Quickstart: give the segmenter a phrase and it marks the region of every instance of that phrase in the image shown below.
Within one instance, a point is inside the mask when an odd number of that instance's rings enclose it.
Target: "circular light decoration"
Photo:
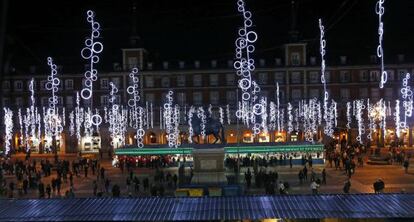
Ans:
[[[261,124],[256,124],[256,117],[261,115],[265,112],[265,108],[261,102],[257,100],[258,96],[256,95],[260,92],[260,88],[252,78],[252,73],[254,72],[255,68],[254,60],[251,55],[255,50],[253,43],[256,42],[258,37],[256,33],[249,29],[253,26],[252,19],[252,15],[250,11],[245,10],[245,4],[243,0],[238,0],[237,5],[238,11],[243,15],[243,26],[238,31],[238,37],[235,42],[236,49],[234,67],[236,69],[236,73],[240,78],[238,82],[238,86],[241,90],[241,102],[237,111],[236,112],[236,117],[243,120],[244,124],[252,126],[253,133],[256,135],[260,133],[261,128]]]
[[[406,73],[406,77],[404,78],[403,79],[403,88],[400,90],[402,95],[403,102],[402,102],[404,109],[404,120],[400,123],[402,128],[407,129],[408,129],[407,118],[412,116],[413,106],[413,93],[410,86],[409,85],[410,73]]]
[[[377,53],[377,57],[380,58],[381,72],[381,77],[379,87],[383,88],[385,83],[387,82],[387,73],[384,69],[384,54],[382,42],[383,42],[383,35],[384,31],[383,26],[382,17],[385,11],[385,9],[383,5],[385,1],[386,0],[379,0],[376,4],[375,10],[377,15],[378,15],[379,24],[378,29],[378,40]]]
[[[173,91],[169,91],[166,96],[166,103],[164,103],[164,115],[167,138],[168,144],[170,148],[173,147],[177,148],[179,144],[180,145],[178,141],[179,133],[180,132],[178,128],[179,124],[179,116],[180,114],[178,105],[173,106]]]
[[[87,14],[87,20],[91,26],[91,35],[85,41],[85,47],[81,50],[81,54],[82,58],[89,61],[89,69],[84,74],[85,79],[84,82],[84,87],[81,91],[80,95],[82,99],[87,100],[92,99],[93,93],[93,83],[97,80],[98,76],[98,72],[96,68],[94,68],[94,64],[99,63],[99,58],[98,54],[100,54],[103,50],[103,44],[95,39],[100,38],[100,24],[94,20],[95,16],[94,12],[88,9]],[[90,120],[93,125],[97,127],[102,123],[102,117],[98,113],[91,115]]]
[[[133,68],[130,74],[129,73],[130,81],[130,86],[127,87],[127,93],[131,95],[131,97],[133,97],[128,100],[128,105],[131,109],[130,113],[130,117],[131,125],[136,131],[137,146],[140,148],[144,147],[143,141],[144,139],[145,131],[143,128],[143,120],[144,110],[143,108],[139,106],[140,97],[139,92],[139,85],[140,87],[138,74],[139,72],[138,68]]]

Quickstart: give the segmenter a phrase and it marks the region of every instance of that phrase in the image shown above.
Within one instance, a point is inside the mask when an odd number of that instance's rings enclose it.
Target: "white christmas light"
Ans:
[[[380,58],[381,72],[381,78],[379,86],[381,88],[383,88],[385,83],[387,82],[387,73],[384,69],[384,54],[382,42],[383,42],[383,36],[384,30],[383,26],[382,17],[385,11],[383,4],[386,1],[384,0],[379,0],[377,1],[375,10],[377,15],[378,15],[379,24],[378,29],[378,44],[379,44],[377,48],[377,57]]]
[[[139,91],[139,78],[138,76],[139,72],[138,68],[133,68],[130,74],[129,73],[130,80],[130,84],[131,84],[127,89],[127,93],[131,95],[133,97],[128,100],[128,106],[131,108],[130,113],[130,120],[133,128],[136,129],[137,146],[141,149],[144,145],[143,143],[145,132],[143,128],[143,121],[144,109],[140,106],[139,105],[140,98]]]
[[[96,68],[94,68],[94,64],[99,63],[99,58],[98,54],[100,54],[103,50],[103,44],[95,40],[100,37],[100,24],[94,20],[95,16],[94,12],[88,9],[87,14],[87,20],[91,25],[91,33],[90,37],[85,40],[85,47],[81,50],[81,54],[82,58],[89,61],[89,70],[85,72],[84,77],[85,75],[84,87],[81,91],[80,95],[82,99],[87,100],[92,99],[93,93],[93,83],[97,80],[98,76],[98,72]],[[102,117],[97,113],[93,114],[89,117],[91,123],[98,128],[102,121]]]
[[[9,155],[11,146],[11,142],[13,133],[13,112],[8,108],[4,108],[4,115],[5,133],[5,155]]]

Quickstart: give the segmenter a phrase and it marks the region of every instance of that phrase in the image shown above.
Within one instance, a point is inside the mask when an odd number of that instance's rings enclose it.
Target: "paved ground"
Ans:
[[[408,174],[405,174],[403,167],[399,165],[388,165],[382,166],[365,164],[364,167],[358,167],[351,179],[351,193],[373,193],[372,183],[378,178],[382,178],[385,183],[385,192],[400,192],[404,189],[408,193],[414,193],[414,167],[410,169]],[[279,175],[279,180],[288,181],[291,187],[290,194],[307,194],[311,193],[309,181],[299,185],[298,173],[302,166],[293,166],[293,169],[288,166],[279,166],[277,167],[269,167],[266,171],[277,171]],[[343,185],[347,178],[344,171],[333,168],[326,167],[327,175],[327,184],[321,186],[320,193],[342,193]],[[109,159],[103,159],[101,164],[105,169],[111,181],[111,186],[115,184],[121,185],[121,196],[127,196],[128,192],[126,186],[126,178],[128,175],[125,171],[123,175],[120,169],[111,167]],[[90,172],[86,179],[82,173],[80,177],[74,177],[75,189],[75,197],[91,197],[93,194],[92,184],[96,177]],[[142,187],[142,179],[148,177],[152,184],[154,169],[140,168],[134,169],[134,173],[140,178],[141,182],[140,193],[133,193],[134,196],[150,195],[148,191],[143,192]],[[246,194],[264,194],[264,188],[256,188],[254,184],[254,179],[252,179],[252,189],[246,190]],[[15,190],[14,197],[29,198],[36,198],[38,195],[37,190],[30,190],[28,195],[19,196]],[[325,166],[323,165],[314,165],[314,170],[320,178],[320,173]],[[43,178],[42,181],[46,184],[50,183],[52,177],[56,177],[56,172],[53,172],[51,177]],[[178,168],[164,168],[166,174],[168,170],[172,174],[178,174]],[[241,180],[244,184],[244,173],[247,169],[242,167],[240,175]],[[69,190],[69,181],[67,184],[63,183],[62,196],[68,188]],[[174,189],[166,189],[166,195],[174,195]],[[6,180],[9,182],[16,179],[11,175],[6,175]],[[68,155],[63,158],[72,159],[77,157]],[[226,171],[226,175],[234,175],[233,171]],[[104,190],[103,184],[99,183],[99,190]],[[105,196],[111,196],[108,192]],[[190,174],[187,168],[187,174]]]

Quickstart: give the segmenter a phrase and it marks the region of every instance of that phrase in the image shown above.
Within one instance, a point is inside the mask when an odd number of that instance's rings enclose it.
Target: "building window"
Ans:
[[[10,99],[8,98],[3,98],[2,101],[3,105],[2,103],[3,107],[11,106],[10,105]]]
[[[149,103],[155,103],[155,98],[153,93],[145,93],[145,101]]]
[[[179,105],[183,105],[186,104],[186,93],[182,92],[179,92],[177,95],[177,101]]]
[[[185,87],[186,83],[185,85],[185,80],[186,80],[184,75],[179,75],[181,76],[177,76],[177,86],[181,87]]]
[[[261,73],[257,74],[259,75],[259,82],[258,80],[259,84],[261,84],[266,85],[268,81],[268,74],[266,73]]]
[[[294,66],[299,66],[300,64],[300,54],[296,52],[292,53],[291,54],[291,64]]]
[[[292,92],[291,97],[293,101],[297,101],[301,99],[302,99],[302,90],[300,89],[292,89],[291,94]]]
[[[391,100],[393,97],[393,89],[391,88],[386,88],[385,91],[385,98],[389,100]]]
[[[350,72],[348,71],[340,71],[340,82],[342,83],[346,83],[350,81]]]
[[[3,90],[7,91],[10,90],[10,81],[3,81],[2,86]]]
[[[378,99],[380,96],[380,92],[378,88],[371,88],[371,97],[374,98]]]
[[[219,102],[219,92],[217,91],[210,91],[210,103],[214,105],[217,105]]]
[[[319,83],[320,81],[320,77],[319,72],[315,71],[313,71],[309,73],[309,82],[312,83]]]
[[[363,70],[361,72],[360,70],[359,76],[359,80],[364,82],[368,81],[369,77],[368,72],[369,71]]]
[[[104,95],[105,96],[101,96],[100,99],[101,100],[100,103],[101,101],[101,106],[108,106],[109,102],[108,100],[108,96]]]
[[[401,80],[406,77],[406,73],[409,72],[405,69],[399,69],[398,72],[399,79]]]
[[[193,103],[196,105],[201,105],[202,103],[202,93],[200,92],[194,92],[193,95]]]
[[[114,77],[116,78],[112,78],[112,81],[115,86],[119,89],[120,87],[120,78],[118,77]]]
[[[284,79],[285,81],[285,73],[283,72],[276,72],[274,76],[275,78],[275,85],[276,83],[283,84],[285,83]]]
[[[23,89],[23,81],[17,80],[19,81],[15,81],[14,84],[14,89],[17,91],[22,91]]]
[[[371,83],[373,81],[375,82],[380,80],[380,72],[378,71],[370,71],[370,79]]]
[[[292,72],[291,75],[291,83],[294,84],[300,84],[301,82],[301,73],[299,72]]]
[[[171,87],[170,86],[170,78],[168,77],[162,77],[161,82],[161,86],[165,88]]]
[[[66,106],[69,107],[73,107],[73,97],[71,96],[67,96],[66,99]]]
[[[101,80],[100,78],[100,83],[101,89],[108,89],[109,87],[109,80],[106,78],[102,78]]]
[[[43,106],[47,106],[49,101],[48,99],[50,98],[46,97],[41,97],[41,105]]]
[[[235,104],[236,102],[237,96],[235,91],[227,91],[226,94],[226,100],[228,104]]]
[[[390,81],[394,81],[395,79],[395,75],[394,70],[389,70],[385,71],[387,72],[387,80]]]
[[[350,96],[350,92],[349,88],[341,88],[340,90],[340,94],[341,100],[345,101],[348,100],[349,100]]]
[[[310,89],[309,92],[309,98],[311,99],[316,98],[320,98],[319,89]]]
[[[40,80],[40,90],[46,90],[46,85],[47,81],[46,80],[42,80],[41,82]]]
[[[200,75],[194,75],[193,78],[193,86],[202,86],[202,76]]]
[[[22,107],[23,105],[23,98],[21,97],[16,97],[16,101],[15,105],[18,107]]]
[[[235,82],[235,74],[231,73],[227,73],[229,74],[226,74],[226,81],[227,85],[233,85],[237,84]]]
[[[359,88],[359,98],[361,99],[365,99],[369,97],[368,94],[368,88]]]
[[[211,74],[209,77],[211,87],[212,86],[217,86],[218,84],[218,75],[216,74]]]
[[[146,87],[154,87],[154,80],[153,76],[146,76],[145,79]]]
[[[73,88],[73,80],[72,79],[69,79],[65,80],[65,88],[68,90],[72,90]]]

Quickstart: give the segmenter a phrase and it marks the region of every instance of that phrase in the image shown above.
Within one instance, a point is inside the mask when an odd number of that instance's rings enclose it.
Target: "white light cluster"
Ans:
[[[400,101],[398,100],[396,100],[395,109],[394,117],[395,123],[396,135],[398,135],[399,137],[401,130],[401,125],[402,125],[400,121]]]
[[[355,103],[355,119],[357,120],[358,130],[358,135],[355,139],[361,143],[363,143],[362,139],[362,135],[365,134],[365,128],[363,116],[363,111],[365,108],[364,102],[361,98],[361,100],[356,100]],[[367,102],[368,108],[370,110],[369,101]],[[370,138],[371,131],[368,138],[369,140]]]
[[[4,115],[5,133],[5,155],[9,155],[11,146],[11,142],[13,133],[13,112],[8,108],[4,108]]]
[[[143,108],[139,105],[140,98],[139,91],[139,85],[138,68],[133,68],[130,74],[129,73],[130,81],[131,85],[127,87],[127,93],[131,95],[133,97],[128,100],[128,105],[131,109],[130,114],[130,120],[131,125],[136,131],[137,146],[141,148],[144,146],[143,141],[145,133],[145,131],[143,128],[143,118],[144,112]]]
[[[192,125],[192,119],[195,112],[196,112],[194,107],[192,106],[191,106],[187,114],[188,116],[188,122],[189,130],[188,128],[189,134],[188,139],[190,143],[193,143],[192,138],[194,134],[194,131]]]
[[[117,92],[118,94],[118,89],[113,82],[110,82],[109,84],[111,88],[109,100],[110,106],[111,104],[111,108],[109,111],[109,130],[112,140],[110,143],[111,147],[118,148],[118,144],[119,145],[123,146],[125,143],[125,136],[127,123],[125,111],[117,104],[116,97]]]
[[[387,73],[384,69],[384,55],[382,41],[383,43],[383,38],[384,30],[383,26],[382,17],[385,11],[385,9],[383,5],[385,1],[386,0],[379,0],[376,4],[375,10],[377,15],[378,15],[379,24],[378,29],[378,42],[377,53],[377,57],[380,58],[381,66],[381,77],[379,85],[380,88],[383,88],[385,83],[387,82]]]
[[[288,114],[287,112],[288,117],[287,126],[287,131],[289,134],[293,132],[293,116],[292,111],[293,107],[292,107],[291,103],[288,103],[288,108],[287,106]]]
[[[404,78],[403,79],[403,88],[400,90],[402,95],[403,102],[402,102],[404,110],[404,118],[402,122],[400,123],[402,128],[407,129],[408,129],[407,118],[412,116],[413,108],[413,91],[412,91],[410,86],[409,85],[410,73],[406,73],[406,77]]]
[[[248,126],[252,123],[252,130],[255,135],[259,134],[261,129],[259,123],[256,123],[256,116],[259,116],[263,114],[265,108],[262,103],[258,99],[258,93],[260,92],[260,88],[252,78],[252,74],[255,69],[254,60],[251,55],[255,50],[253,43],[257,41],[257,36],[256,32],[249,30],[253,24],[251,19],[252,15],[250,11],[245,10],[245,4],[243,0],[238,0],[237,3],[238,11],[243,15],[244,21],[243,27],[239,28],[238,33],[239,37],[237,38],[235,43],[236,47],[236,60],[234,63],[234,67],[236,70],[236,74],[241,78],[238,82],[238,86],[242,91],[241,102],[236,113],[237,118],[242,119],[244,123]]]
[[[74,116],[75,120],[75,125],[76,139],[77,137],[78,145],[81,141],[81,129],[85,119],[84,114],[84,109],[80,107],[80,96],[78,91],[76,94],[76,104]]]
[[[224,124],[224,111],[222,107],[219,107],[219,120],[222,125]]]
[[[204,107],[199,107],[197,111],[197,117],[199,118],[201,122],[200,123],[200,133],[203,138],[207,135],[205,133],[206,131],[205,132],[206,124],[206,117],[205,112],[203,108]]]
[[[228,103],[226,106],[226,110],[227,124],[230,125],[231,124],[230,111],[230,107]]]
[[[279,85],[280,84],[276,83],[276,102],[277,108],[276,106],[277,112],[277,129],[279,133],[281,130],[281,123],[280,108],[280,104],[279,93],[280,95],[279,89]]]
[[[81,54],[82,58],[89,61],[89,70],[85,72],[84,88],[81,91],[80,96],[85,100],[93,99],[93,82],[97,81],[98,76],[98,72],[96,68],[94,68],[94,64],[99,63],[99,58],[98,54],[103,51],[103,44],[95,39],[100,38],[100,24],[94,20],[95,16],[94,12],[88,9],[87,14],[87,20],[91,25],[91,35],[85,41],[85,47],[81,50]],[[90,123],[97,127],[102,123],[102,117],[97,113],[95,114],[91,114],[89,118]]]
[[[177,105],[174,106],[173,101],[173,91],[169,91],[167,95],[166,96],[166,101],[167,101],[164,105],[164,116],[166,129],[167,137],[168,144],[170,148],[174,147],[176,148],[180,145],[178,140],[179,134],[179,128],[178,130],[179,122],[179,114],[180,116],[179,106]]]
[[[29,84],[30,98],[30,107],[26,109],[26,113],[23,117],[25,141],[26,145],[26,151],[30,151],[30,141],[32,141],[33,145],[38,145],[39,141],[39,140],[35,138],[41,138],[41,117],[38,111],[37,107],[35,107],[34,88],[34,79],[32,78]]]
[[[269,127],[271,130],[275,130],[276,129],[277,119],[277,115],[278,117],[276,110],[276,106],[274,102],[272,100],[269,105],[269,113],[270,111],[269,116],[270,114],[269,123]]]
[[[352,117],[351,113],[352,107],[351,102],[348,102],[346,103],[347,107],[347,113],[346,111],[347,118],[347,122],[346,127],[349,131],[351,128]]]
[[[59,116],[58,110],[56,107],[58,104],[58,97],[56,94],[61,83],[59,78],[57,78],[57,66],[53,62],[53,60],[50,56],[46,59],[51,70],[49,77],[48,75],[46,86],[45,84],[46,89],[51,91],[51,96],[48,101],[48,108],[45,110],[44,108],[44,119],[45,135],[46,141],[45,148],[50,150],[52,143],[53,137],[60,137],[61,133],[63,132],[63,128],[62,117]]]

